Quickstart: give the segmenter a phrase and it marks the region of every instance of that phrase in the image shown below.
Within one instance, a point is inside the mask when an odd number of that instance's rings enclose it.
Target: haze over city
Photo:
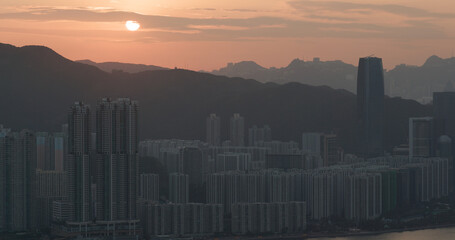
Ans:
[[[230,1],[184,0],[3,0],[0,4],[0,240],[80,240],[295,239],[394,240],[453,239],[455,228],[455,40],[455,1],[394,0],[234,0]]]

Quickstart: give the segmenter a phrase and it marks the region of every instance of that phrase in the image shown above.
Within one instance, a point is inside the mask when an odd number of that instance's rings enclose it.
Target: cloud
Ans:
[[[247,18],[193,18],[138,14],[138,13],[105,9],[100,10],[88,9],[75,9],[37,8],[28,11],[4,13],[0,15],[0,19],[15,19],[37,21],[68,21],[91,22],[115,22],[122,23],[128,20],[134,20],[141,23],[141,30],[134,34],[135,39],[159,41],[248,41],[255,39],[300,38],[316,37],[345,38],[401,38],[405,39],[422,38],[442,38],[446,37],[443,30],[428,23],[415,20],[407,22],[405,26],[386,26],[378,24],[350,21],[344,18],[345,22],[319,21],[323,16],[310,15],[309,19],[290,19],[283,17],[262,16]],[[303,3],[309,3],[315,6],[320,6],[319,2],[309,1],[296,1],[292,3],[296,8]],[[117,32],[110,34],[99,33],[101,38],[104,34],[111,38],[117,36],[125,38],[124,32]],[[344,11],[360,9],[357,5],[342,5]],[[327,2],[323,6],[335,7]],[[71,31],[64,30],[63,32],[70,35]],[[332,17],[336,20],[344,20],[340,18]],[[359,4],[364,7],[369,4]],[[52,34],[59,34],[55,30]],[[89,34],[95,35],[96,31]]]
[[[252,9],[242,9],[236,8],[238,9],[226,9],[226,11],[237,12],[258,12],[258,10]]]
[[[201,11],[215,11],[218,9],[214,8],[193,8],[190,10]]]
[[[305,15],[305,17],[312,19],[326,20],[335,21],[353,22],[355,22],[359,20],[351,17],[342,17],[330,16],[320,15],[312,14],[310,15]]]
[[[392,14],[414,18],[455,18],[455,14],[451,13],[443,13],[433,12],[423,9],[407,6],[395,4],[380,4],[358,3],[335,1],[311,0],[293,0],[288,2],[289,5],[298,10],[313,11],[327,10],[337,12],[354,12],[363,14],[367,14],[372,11],[380,11]]]

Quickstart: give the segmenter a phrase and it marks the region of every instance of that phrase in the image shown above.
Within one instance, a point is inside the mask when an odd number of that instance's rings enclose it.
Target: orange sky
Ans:
[[[356,65],[358,57],[374,54],[384,59],[384,64],[388,69],[399,63],[422,64],[426,58],[434,54],[444,57],[450,57],[455,47],[455,0],[396,0],[392,1],[380,0],[235,0],[226,1],[198,0],[3,0],[0,9],[0,42],[19,46],[32,44],[49,46],[66,57],[74,60],[89,59],[96,61],[115,61],[150,64],[168,67],[178,67],[196,70],[210,70],[224,66],[228,62],[252,60],[266,67],[274,66],[279,67],[287,65],[294,58],[310,60],[315,56],[325,60],[340,59]],[[128,32],[123,24],[128,20],[140,21],[142,28],[136,32]]]

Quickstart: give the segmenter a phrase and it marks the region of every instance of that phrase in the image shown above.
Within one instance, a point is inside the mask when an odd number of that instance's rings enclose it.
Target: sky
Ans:
[[[384,66],[389,69],[401,63],[420,65],[432,54],[447,58],[452,56],[455,48],[455,1],[451,0],[254,0],[45,0],[0,0],[0,42],[18,46],[31,45],[46,45],[71,60],[89,59],[97,62],[110,61],[150,64],[166,67],[176,67],[197,70],[213,70],[224,66],[229,62],[252,60],[265,67],[284,67],[296,58],[308,60],[318,56],[323,60],[341,60],[356,65],[359,57],[373,55],[383,58]],[[142,27],[134,32],[126,30],[124,23],[129,20],[139,22]]]

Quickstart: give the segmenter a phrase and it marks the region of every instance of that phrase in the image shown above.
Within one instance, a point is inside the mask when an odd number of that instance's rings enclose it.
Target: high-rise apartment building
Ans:
[[[244,146],[245,136],[244,137],[245,131],[245,125],[244,118],[240,116],[240,114],[239,113],[235,113],[230,119],[230,144],[233,146]]]
[[[46,170],[52,170],[54,166],[53,166],[51,154],[52,142],[52,136],[48,135],[50,134],[46,132],[38,132],[36,133],[37,155],[37,169]]]
[[[97,104],[96,115],[96,202],[96,215],[97,219],[108,221],[123,220],[132,220],[136,219],[136,194],[138,151],[138,103],[127,98],[121,98],[114,100],[108,98],[104,98]]]
[[[425,117],[421,118],[409,118],[409,158],[418,157],[430,157],[434,152],[434,136],[433,132],[434,130],[433,117]]]
[[[384,134],[384,77],[382,59],[374,57],[367,57],[365,58],[360,58],[359,62],[357,82],[357,97],[358,131],[358,149],[361,156],[370,157],[382,156],[384,151],[383,132]]]
[[[338,163],[341,159],[341,153],[340,155],[337,139],[337,135],[333,134],[325,134],[323,135],[322,144],[322,153],[323,165],[326,166],[332,165]]]
[[[455,92],[434,92],[433,95],[433,110],[434,124],[435,144],[437,140],[440,136],[446,135],[450,137],[451,139],[455,139],[455,111],[452,110],[455,105]],[[454,146],[454,142],[452,142],[452,153]],[[438,148],[437,151],[441,151]]]
[[[4,135],[0,136],[0,231],[30,231],[36,229],[36,177],[35,173],[36,169],[36,141],[34,133],[27,130],[19,132],[9,132]]]
[[[206,139],[207,143],[211,146],[220,146],[221,142],[220,127],[220,117],[219,117],[215,114],[210,114],[208,118],[206,120]]]
[[[302,136],[302,153],[305,154],[309,155],[320,156],[321,158],[321,133],[303,133]]]
[[[84,222],[90,220],[90,202],[91,198],[90,193],[90,128],[91,111],[89,106],[81,102],[75,102],[75,104],[70,108],[68,116],[68,154],[65,169],[68,174],[68,195],[71,208],[70,209],[70,220],[76,222]]]
[[[302,138],[302,153],[306,155],[321,157],[323,160],[323,165],[327,166],[335,164],[341,160],[341,156],[337,142],[337,134],[309,133],[303,133]]]

